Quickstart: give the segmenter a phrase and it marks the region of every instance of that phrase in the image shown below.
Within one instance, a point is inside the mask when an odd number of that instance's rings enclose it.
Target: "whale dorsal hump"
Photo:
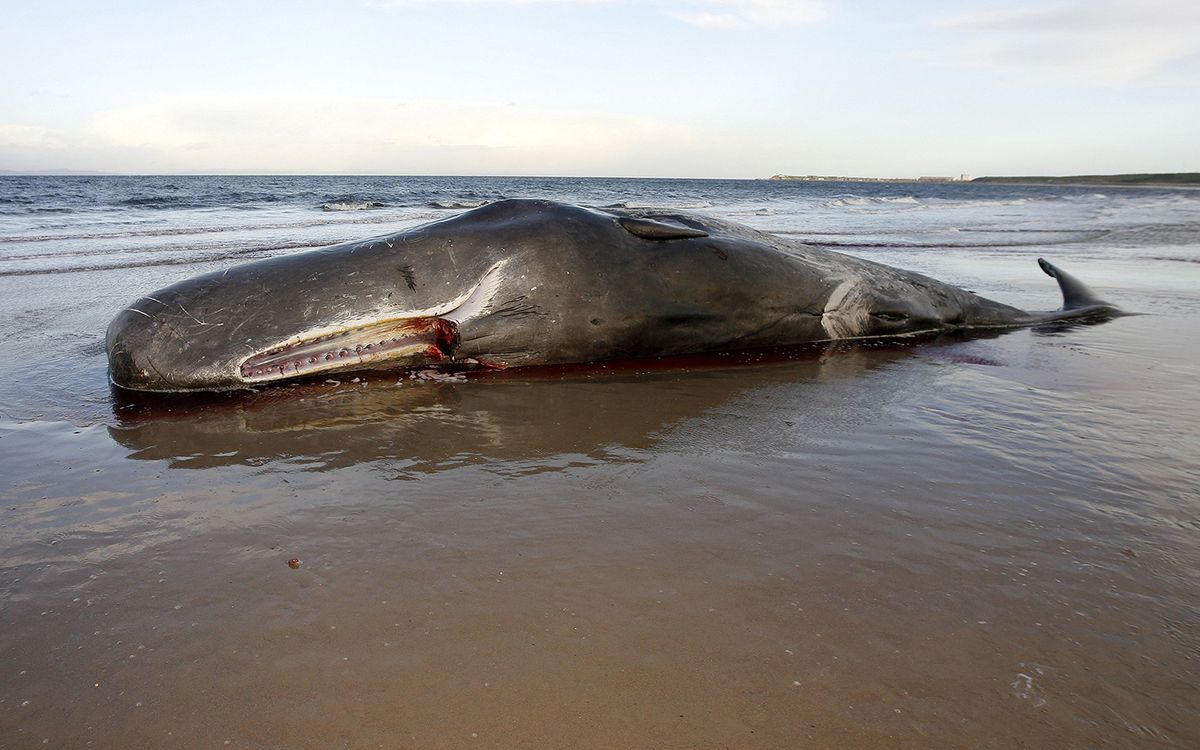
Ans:
[[[619,217],[618,221],[622,227],[634,235],[645,239],[662,241],[667,240],[704,237],[709,236],[707,232],[680,224],[664,220],[635,217]]]
[[[1083,282],[1055,266],[1044,259],[1039,258],[1038,263],[1042,270],[1048,275],[1056,279],[1063,295],[1063,310],[1069,310],[1084,307],[1107,304],[1098,298]]]

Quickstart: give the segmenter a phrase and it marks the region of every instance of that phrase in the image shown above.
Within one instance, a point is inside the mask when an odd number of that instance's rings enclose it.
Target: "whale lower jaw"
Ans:
[[[300,337],[292,342],[255,354],[242,362],[239,369],[243,382],[254,384],[341,371],[419,366],[450,360],[459,340],[458,328],[455,322],[439,317],[417,317],[385,320],[325,333],[308,338]]]
[[[241,362],[238,373],[243,384],[256,384],[334,372],[371,369],[402,369],[446,362],[451,359],[460,342],[458,327],[461,322],[481,316],[489,310],[502,280],[502,262],[494,265],[468,290],[460,296],[436,307],[401,313],[395,317],[314,330],[251,356]]]

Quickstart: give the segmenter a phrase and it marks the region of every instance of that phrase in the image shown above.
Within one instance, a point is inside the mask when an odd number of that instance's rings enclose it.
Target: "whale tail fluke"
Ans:
[[[1063,271],[1043,258],[1039,258],[1038,263],[1042,270],[1057,281],[1063,296],[1062,310],[1066,311],[1084,308],[1109,307],[1113,306],[1097,297],[1095,293],[1085,284],[1075,277]]]

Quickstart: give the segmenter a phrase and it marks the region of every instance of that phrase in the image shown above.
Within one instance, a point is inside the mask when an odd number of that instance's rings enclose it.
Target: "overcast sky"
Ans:
[[[312,2],[44,2],[8,2],[0,23],[0,170],[65,168],[133,173],[220,172],[263,173],[610,175],[617,176],[759,177],[779,173],[892,176],[1200,171],[1200,0],[941,1],[797,0],[355,0]]]

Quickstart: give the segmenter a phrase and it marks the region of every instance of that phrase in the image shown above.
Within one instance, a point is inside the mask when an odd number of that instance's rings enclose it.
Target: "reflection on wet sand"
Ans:
[[[410,475],[488,461],[517,461],[564,454],[612,459],[610,448],[645,449],[653,446],[673,425],[739,398],[754,400],[754,393],[787,384],[798,386],[857,376],[913,355],[912,343],[884,342],[864,345],[818,346],[778,353],[688,359],[683,369],[675,361],[511,372],[461,381],[436,381],[351,378],[203,399],[151,399],[118,391],[114,411],[120,422],[108,429],[114,440],[132,451],[130,458],[168,461],[173,468],[206,468],[235,464],[257,465],[301,460],[305,469],[317,471],[382,460]]]

